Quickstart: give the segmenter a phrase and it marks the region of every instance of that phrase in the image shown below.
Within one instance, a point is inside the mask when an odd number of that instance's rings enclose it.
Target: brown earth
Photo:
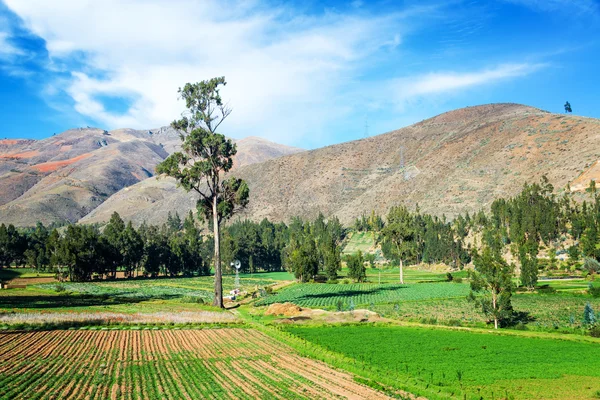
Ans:
[[[539,181],[545,174],[558,191],[565,191],[568,183],[574,183],[574,187],[585,187],[597,172],[582,174],[600,158],[600,120],[570,115],[554,114],[531,107],[515,104],[489,104],[452,111],[386,134],[291,155],[239,168],[234,174],[248,181],[251,193],[248,208],[240,217],[258,221],[266,217],[274,221],[289,221],[294,215],[313,219],[320,211],[326,216],[338,216],[342,222],[348,224],[363,213],[377,212],[384,215],[394,205],[405,204],[412,208],[418,205],[422,211],[449,217],[488,208],[495,198],[518,194],[524,184]],[[81,222],[104,222],[115,210],[138,225],[145,220],[159,222],[165,220],[168,212],[178,211],[181,215],[194,207],[196,197],[178,189],[172,179],[149,179],[120,191],[85,218]]]
[[[288,316],[292,316],[299,315],[303,309],[292,303],[274,303],[269,306],[266,311],[264,315],[270,315],[281,316],[279,315]]]
[[[0,140],[0,223],[11,223],[18,226],[31,226],[40,221],[46,224],[53,222],[75,222],[88,214],[116,192],[153,176],[155,167],[172,152],[179,149],[180,137],[174,130],[168,127],[152,130],[117,129],[110,132],[94,128],[73,129],[43,140]],[[251,137],[237,141],[238,152],[235,162],[238,167],[302,150]]]

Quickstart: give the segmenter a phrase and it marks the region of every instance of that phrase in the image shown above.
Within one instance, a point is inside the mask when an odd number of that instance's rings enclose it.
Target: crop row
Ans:
[[[260,300],[256,305],[266,305],[284,302],[291,302],[300,306],[313,307],[335,308],[341,305],[346,308],[351,305],[357,306],[362,305],[381,304],[397,302],[441,298],[463,297],[468,294],[469,288],[468,284],[441,283],[405,284],[384,284],[380,285],[363,283],[355,284],[304,284],[294,285],[283,289],[276,294]]]
[[[213,296],[213,287],[214,281],[213,277],[198,277],[196,278],[184,278],[136,280],[126,281],[98,282],[66,283],[61,285],[65,290],[75,293],[99,296],[105,295],[117,298],[141,299],[162,298],[169,298],[187,296],[200,297],[207,301],[211,301]],[[255,288],[272,284],[277,282],[271,279],[251,278],[240,278],[240,285],[242,289],[251,290]],[[223,285],[225,292],[234,289],[235,280],[232,276],[223,277]],[[41,284],[36,286],[43,289],[56,290],[59,284]]]
[[[324,364],[297,356],[285,346],[263,334],[250,329],[229,328],[225,329],[140,331],[48,331],[44,332],[0,334],[0,398],[36,399],[41,398],[121,398],[125,399],[192,398],[238,399],[243,398],[282,398],[286,399],[348,397],[380,397],[378,393],[354,382],[351,376],[332,370]]]
[[[410,379],[416,381],[427,397],[435,398],[448,396],[470,399],[486,399],[595,398],[600,390],[600,359],[597,351],[598,343],[512,335],[497,335],[454,330],[397,326],[378,326],[349,325],[312,327],[302,326],[287,326],[285,330],[305,340],[308,346],[314,345],[350,358],[350,365],[362,365],[364,369],[376,375],[385,377],[400,384]]]

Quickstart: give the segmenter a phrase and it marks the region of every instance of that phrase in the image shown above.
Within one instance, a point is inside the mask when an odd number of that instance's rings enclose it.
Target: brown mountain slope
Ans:
[[[44,140],[7,140],[0,142],[0,222],[24,226],[33,225],[38,221],[49,223],[57,221],[77,221],[101,204],[115,192],[153,176],[155,166],[179,146],[179,135],[168,126],[154,130],[119,129],[109,132],[95,128],[74,129]],[[241,139],[238,164],[242,165],[255,161],[263,161],[278,155],[295,153],[300,150],[266,141],[247,147]],[[255,139],[250,139],[250,143],[256,143]]]
[[[184,193],[183,189],[177,188],[176,182],[168,177],[159,179],[153,177],[126,188],[116,193],[103,204],[82,219],[80,223],[100,223],[108,220],[115,210],[126,220],[132,220],[138,225],[145,221],[164,221],[170,211],[179,211],[185,213],[190,209],[195,207],[196,198],[191,194]],[[305,150],[297,148],[280,145],[261,138],[249,137],[236,141],[238,152],[234,159],[234,171],[254,163],[259,163],[271,159],[301,152]]]
[[[314,217],[319,211],[327,215],[336,215],[345,223],[350,223],[355,217],[373,210],[384,215],[391,206],[404,203],[413,208],[418,203],[422,211],[452,216],[460,212],[472,212],[489,206],[496,197],[517,194],[524,183],[537,181],[545,174],[557,188],[563,188],[590,167],[600,156],[600,120],[556,114],[517,104],[491,104],[452,111],[390,133],[301,153],[239,168],[235,174],[247,180],[251,190],[251,201],[243,216],[258,220],[265,218],[288,221],[293,216]],[[176,188],[172,181],[151,179],[116,194],[82,222],[100,222],[108,219],[112,211],[121,212],[125,203],[130,207],[125,217],[139,223],[144,220],[159,222],[164,220],[168,211],[187,212],[194,204],[193,197]],[[145,205],[138,211],[134,210],[140,198],[146,196]]]

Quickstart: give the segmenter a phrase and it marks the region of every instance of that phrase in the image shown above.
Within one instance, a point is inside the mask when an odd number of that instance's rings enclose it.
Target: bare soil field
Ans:
[[[119,330],[85,331],[79,330],[0,334],[0,398],[28,399],[41,397],[48,398],[92,399],[101,398],[186,398],[237,399],[244,398],[309,399],[326,398],[374,399],[388,398],[379,392],[355,382],[350,374],[335,370],[320,362],[301,357],[288,347],[253,329],[228,328],[196,330]]]

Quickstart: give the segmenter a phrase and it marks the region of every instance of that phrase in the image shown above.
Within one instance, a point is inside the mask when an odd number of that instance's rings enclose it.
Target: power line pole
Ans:
[[[369,136],[369,130],[368,119],[366,115],[365,117],[365,125],[364,138],[368,138]]]

